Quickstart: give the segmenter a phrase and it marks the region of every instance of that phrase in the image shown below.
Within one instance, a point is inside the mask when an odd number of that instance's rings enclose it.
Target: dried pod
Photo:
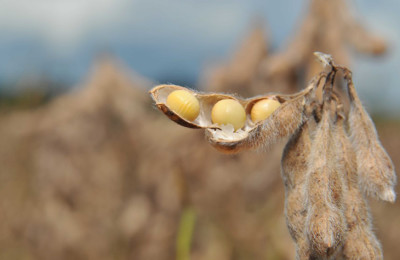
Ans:
[[[372,231],[368,229],[360,228],[362,229],[355,229],[348,233],[346,242],[344,243],[343,250],[343,255],[345,259],[362,259],[379,260],[383,259],[383,256],[381,246],[379,242]]]
[[[289,95],[269,94],[248,99],[242,99],[231,95],[212,93],[209,94],[201,93],[175,85],[161,85],[153,88],[150,92],[158,108],[162,111],[172,120],[181,125],[192,128],[202,128],[206,130],[206,137],[211,144],[218,149],[224,152],[236,152],[244,148],[253,148],[262,145],[268,145],[286,136],[293,134],[296,130],[303,122],[305,118],[304,111],[304,106],[310,93],[315,87],[317,81],[318,83],[321,77],[319,74],[310,84],[308,88],[294,95]],[[194,120],[189,120],[178,113],[167,104],[167,97],[177,90],[184,90],[189,93],[199,102],[200,110],[199,114]],[[251,119],[251,113],[256,105],[266,100],[275,104],[271,112],[270,116],[263,120],[255,122]],[[243,106],[245,113],[245,121],[242,125],[243,117],[239,109],[231,115],[226,114],[221,117],[219,113],[214,113],[213,108],[219,106],[217,103],[222,100],[228,100],[228,102]],[[231,121],[227,119],[232,116]]]
[[[282,175],[285,187],[285,213],[287,226],[292,237],[296,244],[296,251],[297,259],[309,259],[309,244],[304,229],[307,215],[306,198],[306,176],[308,169],[308,163],[311,146],[310,132],[315,126],[315,122],[313,118],[311,118],[303,124],[292,136],[286,145],[282,157]]]
[[[360,100],[358,97],[351,79],[351,75],[348,74],[346,77],[351,104],[349,115],[349,124],[352,143],[356,152],[359,178],[361,186],[365,189],[366,193],[383,200],[391,202],[394,202],[396,195],[394,189],[396,182],[396,176],[393,163],[378,139],[377,133],[373,122],[362,105]]]
[[[310,256],[310,247],[309,243],[307,239],[301,239],[296,242],[296,260],[307,260],[311,259]]]
[[[306,197],[307,199],[307,217],[305,229],[310,245],[310,251],[311,257],[317,258],[334,256],[342,245],[345,236],[346,222],[343,212],[343,201],[344,187],[342,177],[343,171],[337,161],[334,136],[332,130],[334,126],[331,117],[330,104],[325,103],[323,107],[322,117],[315,131],[315,135],[312,142],[309,165],[307,175]]]
[[[337,131],[337,138],[339,161],[343,163],[347,185],[347,190],[344,201],[345,203],[345,215],[347,222],[347,233],[346,240],[343,247],[343,255],[345,259],[383,259],[381,247],[379,242],[373,233],[371,219],[366,199],[360,190],[358,181],[356,155],[352,146],[349,138],[344,128],[343,120],[345,119],[339,114],[335,131]]]

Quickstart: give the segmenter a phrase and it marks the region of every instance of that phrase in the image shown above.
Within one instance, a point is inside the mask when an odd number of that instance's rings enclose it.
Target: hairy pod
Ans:
[[[237,152],[243,149],[253,148],[268,147],[283,138],[293,135],[298,128],[308,119],[310,115],[305,109],[310,103],[315,94],[315,90],[322,79],[326,77],[326,73],[323,72],[313,78],[310,82],[307,88],[296,94],[292,95],[276,95],[274,98],[282,103],[269,117],[254,124],[254,127],[248,131],[248,135],[244,138],[231,141],[227,141],[218,137],[218,131],[211,129],[206,129],[206,136],[209,142],[218,149],[226,152],[231,151]],[[246,106],[246,112],[250,113],[254,105],[265,98],[263,96],[254,98],[248,100]]]
[[[313,86],[295,95],[276,95],[274,98],[282,103],[268,118],[255,123],[250,120],[246,121],[250,127],[243,138],[230,139],[225,136],[218,130],[210,128],[206,129],[206,137],[211,144],[218,149],[224,152],[237,152],[244,149],[266,147],[268,147],[283,138],[293,134],[301,125],[305,121],[304,106],[311,91]],[[247,114],[250,114],[254,106],[260,101],[265,100],[264,96],[249,99],[245,106]]]
[[[307,96],[305,95],[293,99],[280,106],[269,118],[263,121],[263,123],[258,126],[257,129],[248,141],[254,146],[262,145],[267,146],[274,143],[279,140],[283,138],[293,134],[303,123],[306,118],[304,114],[304,108],[306,101]]]
[[[339,161],[343,161],[347,186],[347,190],[344,201],[345,203],[345,215],[347,222],[347,233],[346,240],[343,247],[343,257],[346,259],[383,259],[381,247],[379,242],[373,233],[371,219],[366,199],[361,191],[358,183],[357,166],[356,155],[343,125],[344,118],[339,115],[336,129],[338,138],[337,140],[339,151]]]
[[[292,95],[283,95],[275,93],[268,94],[247,99],[242,99],[233,95],[213,93],[202,93],[175,85],[159,85],[152,89],[150,93],[158,108],[173,121],[185,127],[204,129],[206,133],[206,138],[214,147],[223,152],[228,153],[238,152],[243,149],[256,148],[262,146],[268,146],[283,138],[293,134],[302,124],[306,118],[304,111],[304,107],[323,74],[317,76],[312,80],[307,88],[300,92]],[[199,103],[200,110],[198,114],[187,111],[191,106],[185,105],[190,102],[182,102],[183,105],[179,104],[178,108],[183,107],[183,112],[175,110],[167,103],[168,97],[178,91],[183,91],[190,94],[190,97],[194,97]],[[214,113],[222,102],[229,103],[225,101],[229,101],[243,107],[245,116],[238,116],[228,112],[223,107],[220,113]],[[192,117],[184,116],[184,114],[197,115]],[[264,106],[266,102],[269,106]]]
[[[313,118],[310,118],[293,134],[286,145],[282,155],[281,168],[282,176],[285,187],[285,213],[288,229],[296,245],[296,254],[297,259],[308,259],[309,255],[309,244],[304,229],[307,214],[306,199],[306,176],[308,168],[308,163],[311,146],[310,132],[315,124]]]
[[[296,243],[296,260],[309,260],[311,255],[309,241],[305,238],[301,238],[303,239],[299,239]]]
[[[306,233],[310,244],[311,254],[311,258],[326,258],[335,255],[341,247],[345,236],[346,226],[346,221],[343,212],[343,201],[344,187],[342,179],[343,171],[341,167],[337,163],[336,146],[334,138],[333,127],[329,104],[324,104],[322,113],[322,117],[316,129],[311,148],[310,158],[307,176],[307,188],[306,186],[307,206]]]
[[[356,152],[359,179],[361,187],[363,187],[366,193],[385,201],[394,202],[396,195],[394,189],[396,182],[396,176],[393,163],[385,150],[379,141],[374,124],[372,120],[362,105],[358,97],[351,79],[347,74],[348,88],[351,104],[349,115],[349,124],[351,139],[353,145]]]

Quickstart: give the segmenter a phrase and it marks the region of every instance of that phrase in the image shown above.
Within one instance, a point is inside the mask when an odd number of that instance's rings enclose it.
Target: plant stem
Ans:
[[[190,260],[190,253],[191,245],[193,234],[196,218],[196,214],[194,210],[191,206],[188,206],[183,209],[180,220],[177,237],[176,244],[176,260]]]

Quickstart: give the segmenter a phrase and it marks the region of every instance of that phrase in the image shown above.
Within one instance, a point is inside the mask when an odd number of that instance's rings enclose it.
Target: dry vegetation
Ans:
[[[196,226],[193,255],[193,259],[229,259],[234,256],[249,258],[263,258],[268,254],[287,255],[284,222],[281,218],[282,201],[268,200],[270,194],[275,192],[278,199],[283,199],[279,176],[279,150],[271,153],[267,158],[262,154],[245,154],[241,156],[223,156],[205,143],[202,133],[194,133],[169,123],[155,111],[145,91],[135,88],[119,69],[106,61],[98,65],[90,80],[81,91],[59,98],[47,106],[31,112],[22,112],[1,117],[1,175],[3,180],[1,189],[2,221],[1,259],[17,258],[54,259],[172,259],[175,253],[175,239],[181,210],[188,202],[194,207],[199,217]],[[280,235],[275,237],[277,223],[281,223]],[[269,174],[265,174],[265,168],[276,169]]]

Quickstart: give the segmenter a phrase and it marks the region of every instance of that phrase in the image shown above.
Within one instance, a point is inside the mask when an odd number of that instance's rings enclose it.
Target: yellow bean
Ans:
[[[169,108],[176,113],[187,120],[192,121],[197,118],[200,112],[200,106],[199,102],[195,96],[188,91],[184,90],[177,90],[172,92],[168,95],[166,103]]]
[[[246,114],[244,109],[242,105],[238,101],[231,99],[225,99],[217,102],[213,107],[211,115],[213,123],[226,125],[230,124],[237,130],[243,127],[245,123],[246,119]]]
[[[256,123],[260,121],[264,120],[270,116],[280,105],[280,102],[277,101],[272,99],[265,99],[258,101],[252,108],[251,113],[251,117],[252,121]]]

